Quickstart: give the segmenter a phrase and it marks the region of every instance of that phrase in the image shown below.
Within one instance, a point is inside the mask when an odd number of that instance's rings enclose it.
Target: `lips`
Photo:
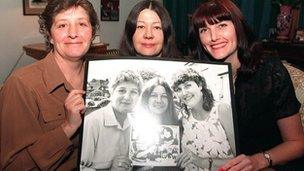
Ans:
[[[165,107],[163,104],[154,104],[153,107],[157,109],[161,109]]]
[[[193,96],[191,95],[185,95],[183,98],[184,101],[187,102],[191,100]]]
[[[75,45],[82,44],[82,42],[67,42],[69,43],[64,43],[70,45]]]
[[[150,48],[155,46],[155,44],[153,43],[142,43],[142,46],[146,48]]]
[[[121,106],[122,105],[128,106],[132,104],[131,103],[123,102],[121,102]]]
[[[215,50],[225,47],[227,43],[226,42],[222,42],[222,43],[211,44],[210,47]]]

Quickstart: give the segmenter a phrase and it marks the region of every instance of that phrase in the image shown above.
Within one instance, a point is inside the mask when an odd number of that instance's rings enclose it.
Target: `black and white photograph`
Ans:
[[[154,59],[149,58],[119,57],[118,58],[88,59],[86,66],[86,93],[85,97],[86,109],[82,130],[80,161],[79,166],[81,170],[96,170],[100,169],[111,170],[153,170],[157,168],[163,168],[171,170],[193,170],[217,168],[227,160],[236,156],[237,146],[235,132],[233,102],[232,96],[233,92],[231,70],[230,65],[225,63],[186,62],[182,60]],[[195,161],[204,161],[199,163]]]
[[[180,151],[179,136],[180,138],[179,130],[179,126],[163,125],[151,125],[151,123],[147,123],[150,125],[143,126],[141,122],[131,127],[131,137],[129,155],[133,166],[174,166],[176,165],[175,161]]]

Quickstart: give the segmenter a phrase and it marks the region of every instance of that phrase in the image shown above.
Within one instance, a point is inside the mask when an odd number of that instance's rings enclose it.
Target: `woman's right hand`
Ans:
[[[81,124],[82,123],[82,119],[81,115],[83,114],[85,110],[85,106],[83,97],[82,97],[85,93],[85,91],[81,90],[72,90],[68,95],[68,96],[65,100],[65,108],[67,116],[66,121],[61,125],[65,133],[69,138],[74,134]]]
[[[112,165],[111,167],[111,171],[128,171],[132,169],[131,160],[126,156],[121,155],[119,156],[115,156],[115,159],[114,157]]]

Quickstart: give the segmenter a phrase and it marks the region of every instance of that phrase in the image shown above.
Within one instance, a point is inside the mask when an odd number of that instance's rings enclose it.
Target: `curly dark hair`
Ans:
[[[52,27],[55,16],[61,12],[70,9],[68,8],[76,7],[80,6],[81,7],[86,11],[88,15],[90,20],[90,24],[92,25],[92,36],[95,37],[96,32],[99,28],[99,21],[95,10],[94,9],[93,5],[87,0],[52,0],[50,1],[49,1],[45,9],[41,15],[40,14],[39,19],[38,21],[40,26],[39,30],[42,35],[44,36],[47,47],[48,52],[49,51],[54,48],[52,47],[54,46],[50,43],[51,33],[51,27]]]
[[[197,71],[192,68],[187,68],[183,70],[181,70],[177,73],[173,75],[172,82],[173,80],[172,89],[176,92],[179,85],[184,83],[188,81],[194,81],[197,85],[202,87],[201,91],[203,95],[203,102],[202,106],[204,110],[209,111],[211,110],[214,105],[214,98],[211,90],[207,88],[207,86],[205,78],[198,73]]]

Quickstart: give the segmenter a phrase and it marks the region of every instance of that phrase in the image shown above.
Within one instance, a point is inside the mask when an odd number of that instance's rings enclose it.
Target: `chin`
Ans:
[[[227,57],[228,56],[222,55],[210,55],[217,61],[225,61]]]
[[[165,113],[165,111],[156,111],[152,112],[155,113],[157,115],[161,115]]]
[[[82,59],[83,58],[85,54],[83,53],[79,53],[75,54],[68,54],[69,57],[75,59]]]
[[[160,56],[161,52],[156,53],[158,52],[149,52],[147,53],[139,53],[140,56],[149,57],[156,57]]]

